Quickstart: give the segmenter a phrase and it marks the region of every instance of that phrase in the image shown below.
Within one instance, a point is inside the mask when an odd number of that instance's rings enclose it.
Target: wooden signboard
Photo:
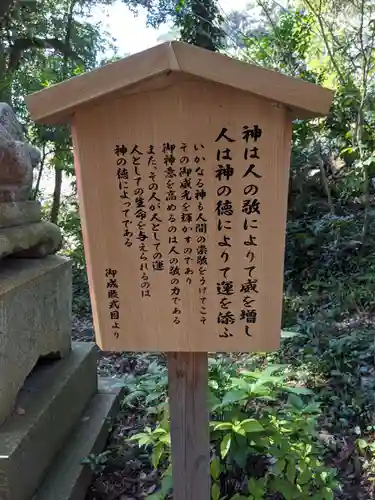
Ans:
[[[173,478],[173,497],[177,500],[210,500],[210,453],[207,398],[207,352],[274,350],[279,346],[283,283],[283,267],[292,119],[326,115],[332,100],[332,92],[316,86],[185,44],[173,42],[161,45],[29,96],[27,100],[33,119],[45,123],[71,122],[84,243],[97,342],[102,349],[118,351],[168,351],[169,398],[171,418]]]
[[[67,121],[71,122],[86,257],[97,342],[102,349],[120,351],[267,351],[276,349],[279,344],[282,302],[284,250],[292,118],[322,115],[328,111],[331,101],[331,92],[300,80],[293,79],[184,44],[174,42],[161,45],[28,97],[29,108],[35,120],[50,123]]]

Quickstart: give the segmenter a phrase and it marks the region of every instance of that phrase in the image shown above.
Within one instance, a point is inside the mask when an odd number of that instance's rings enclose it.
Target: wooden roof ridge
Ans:
[[[327,115],[333,99],[333,92],[329,90],[298,78],[287,76],[280,73],[241,61],[185,43],[173,41],[164,43],[93,70],[41,90],[26,97],[26,103],[33,119],[38,122],[47,123],[59,123],[66,122],[78,106],[99,100],[105,96],[127,89],[137,91],[138,85],[143,90],[141,84],[164,75],[165,84],[169,84],[171,74],[179,74],[211,81],[232,87],[284,105],[291,109],[293,118],[309,118]]]

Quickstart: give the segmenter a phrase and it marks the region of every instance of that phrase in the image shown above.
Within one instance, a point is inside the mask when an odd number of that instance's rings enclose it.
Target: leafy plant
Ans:
[[[310,390],[291,383],[287,367],[280,365],[271,365],[261,370],[252,370],[251,361],[244,365],[244,358],[237,361],[228,356],[219,356],[210,360],[210,401],[212,416],[210,424],[212,453],[211,458],[212,500],[231,499],[239,500],[246,499],[256,500],[265,498],[273,493],[277,493],[287,500],[297,498],[331,499],[336,486],[335,471],[325,466],[323,461],[324,451],[316,437],[316,426],[320,406],[312,399]],[[164,405],[162,412],[163,419],[135,434],[129,440],[149,450],[152,465],[155,469],[167,471],[161,475],[165,485],[170,471],[170,453],[169,416]],[[127,397],[127,402],[142,399],[145,405],[143,410],[147,412],[147,397],[164,404],[160,398],[165,397],[166,379],[163,375],[166,369],[161,367],[155,380],[155,389],[151,390],[149,376],[143,375],[138,381],[136,390],[132,390]],[[168,491],[160,491],[149,498],[167,499]],[[146,396],[145,385],[148,391]]]

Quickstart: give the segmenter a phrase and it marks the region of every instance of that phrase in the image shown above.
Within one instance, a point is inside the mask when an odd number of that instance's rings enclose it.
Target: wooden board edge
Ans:
[[[215,52],[203,51],[197,47],[187,44],[176,42],[171,42],[181,72],[187,73],[257,95],[264,98],[286,105],[291,111],[294,118],[304,119],[325,116],[329,113],[332,103],[334,94],[332,90],[314,84],[301,79],[284,75],[275,71],[234,59]]]

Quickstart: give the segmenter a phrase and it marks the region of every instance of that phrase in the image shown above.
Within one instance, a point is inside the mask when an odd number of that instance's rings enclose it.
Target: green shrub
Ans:
[[[277,494],[277,498],[292,499],[311,499],[321,500],[333,498],[333,490],[337,487],[335,471],[326,467],[323,460],[324,450],[316,435],[316,424],[320,406],[313,400],[311,391],[303,387],[298,387],[287,381],[288,370],[283,365],[272,365],[263,370],[254,370],[242,359],[236,360],[229,356],[221,356],[210,360],[209,398],[211,409],[211,456],[212,500],[259,500]],[[147,412],[149,424],[143,431],[131,436],[130,440],[147,449],[153,467],[161,472],[161,486],[159,491],[147,498],[151,500],[161,500],[167,498],[171,487],[171,451],[168,408],[166,400],[167,368],[153,364],[149,373],[130,381],[129,394],[123,404],[132,405]]]

